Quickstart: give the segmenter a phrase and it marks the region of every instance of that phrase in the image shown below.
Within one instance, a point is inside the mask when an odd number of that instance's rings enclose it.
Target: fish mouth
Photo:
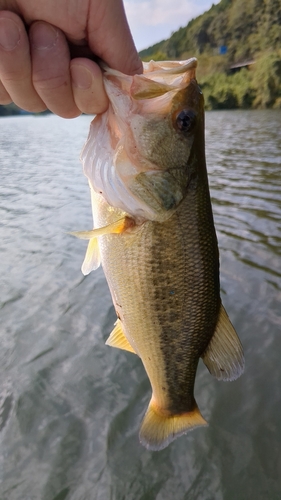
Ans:
[[[197,66],[197,58],[192,58],[186,61],[151,61],[147,63],[143,63],[144,72],[143,75],[133,75],[130,91],[131,97],[135,100],[151,99],[162,96],[171,91],[178,91],[184,88],[189,84],[191,80],[195,79],[195,75]]]
[[[193,57],[189,59],[181,61],[155,61],[143,62],[143,67],[144,71],[143,75],[135,75],[131,77],[115,69],[109,68],[105,63],[101,62],[100,66],[104,72],[105,77],[117,77],[121,83],[122,89],[128,91],[131,86],[132,78],[140,81],[145,77],[160,83],[169,84],[174,87],[178,87],[180,81],[175,79],[180,75],[185,75],[185,80],[188,81],[193,78],[197,67],[197,59]]]
[[[167,75],[176,76],[182,74],[184,74],[190,70],[196,70],[197,66],[197,60],[195,57],[189,58],[191,59],[180,61],[155,61],[151,60],[150,62],[143,62],[144,72],[145,76],[148,76],[149,72],[153,74],[152,78],[156,81],[156,80],[159,75],[167,80]],[[163,73],[166,75],[163,77]]]

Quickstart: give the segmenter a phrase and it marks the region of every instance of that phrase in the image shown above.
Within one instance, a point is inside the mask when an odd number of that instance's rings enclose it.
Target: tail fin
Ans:
[[[154,451],[158,451],[163,449],[169,445],[176,438],[199,426],[206,426],[207,423],[201,414],[197,406],[190,412],[177,415],[168,415],[161,412],[152,399],[150,402],[142,423],[139,435],[140,441],[147,449]]]

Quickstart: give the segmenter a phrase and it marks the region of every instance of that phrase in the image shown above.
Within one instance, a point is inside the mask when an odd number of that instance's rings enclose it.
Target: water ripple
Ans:
[[[138,357],[105,346],[104,342],[111,330],[115,317],[108,288],[101,269],[85,278],[79,272],[86,246],[65,234],[74,229],[92,227],[89,192],[78,158],[88,132],[90,116],[68,121],[53,116],[5,118],[1,120],[0,152],[1,156],[0,201],[0,311],[1,315],[0,392],[1,467],[4,480],[4,500],[71,498],[87,500],[107,498],[133,500],[148,498],[159,500],[198,498],[202,500],[228,498],[277,498],[280,491],[278,448],[281,438],[281,368],[279,360],[281,349],[281,271],[280,264],[281,242],[281,111],[227,111],[206,113],[206,147],[210,186],[221,259],[221,283],[223,300],[244,344],[247,368],[243,377],[233,384],[218,384],[200,364],[196,383],[196,399],[210,426],[180,439],[158,454],[140,448],[137,437],[137,430],[149,396],[149,383]]]

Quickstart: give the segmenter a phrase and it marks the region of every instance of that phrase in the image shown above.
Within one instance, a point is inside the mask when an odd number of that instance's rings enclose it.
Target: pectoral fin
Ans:
[[[211,374],[219,380],[231,381],[237,379],[242,373],[244,369],[244,363],[243,348],[236,332],[223,306],[221,305],[219,316],[215,332],[206,350],[202,356],[204,362]]]
[[[109,337],[105,343],[107,345],[129,351],[130,352],[135,353],[134,349],[132,347],[126,337],[123,331],[121,323],[119,319],[116,320],[115,326]]]
[[[126,216],[104,227],[95,229],[88,231],[70,232],[70,234],[78,238],[83,239],[90,240],[87,249],[86,253],[81,269],[83,274],[87,275],[93,270],[97,269],[100,264],[100,255],[98,241],[98,237],[107,234],[116,234],[124,232],[129,228],[135,226],[135,221],[131,218]]]
[[[89,231],[84,231],[72,232],[68,233],[80,239],[85,239],[87,240],[108,234],[119,234],[124,232],[131,227],[135,226],[135,220],[127,216],[126,216],[108,225],[101,228],[97,228]]]
[[[98,238],[92,238],[89,242],[84,260],[82,265],[81,270],[84,275],[88,275],[91,271],[96,270],[100,265],[100,253],[98,243]]]

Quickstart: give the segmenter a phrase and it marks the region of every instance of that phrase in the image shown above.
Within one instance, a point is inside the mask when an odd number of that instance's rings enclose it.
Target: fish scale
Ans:
[[[206,348],[213,334],[220,306],[218,271],[219,271],[215,231],[209,214],[210,206],[207,192],[202,198],[202,203],[195,202],[198,197],[197,190],[192,189],[174,215],[164,223],[150,222],[143,224],[136,232],[119,235],[106,235],[100,237],[100,248],[104,271],[110,288],[113,292],[113,299],[127,338],[132,345],[142,345],[141,357],[151,382],[155,400],[160,406],[171,413],[186,412],[194,409],[195,405],[193,394],[194,381],[199,358]],[[95,204],[94,218],[101,227],[111,223],[116,215],[108,211],[108,207],[100,196]],[[198,235],[198,224],[203,226],[202,236]],[[165,396],[159,387],[166,387]],[[163,374],[160,380],[159,373]]]
[[[219,255],[209,192],[204,146],[204,110],[203,97],[195,78],[196,61],[192,59],[184,62],[153,63],[146,66],[144,75],[128,76],[107,68],[103,79],[110,103],[108,113],[94,119],[82,156],[84,171],[88,178],[91,190],[94,227],[92,231],[76,233],[78,237],[90,239],[82,269],[85,275],[102,264],[116,310],[117,322],[106,343],[135,353],[141,358],[152,387],[152,397],[142,422],[140,432],[140,442],[150,450],[161,450],[175,438],[197,427],[206,425],[194,398],[194,384],[198,362],[201,357],[212,375],[221,380],[234,380],[242,373],[244,365],[243,350],[238,337],[221,303],[219,280]],[[97,139],[104,143],[99,154]]]

